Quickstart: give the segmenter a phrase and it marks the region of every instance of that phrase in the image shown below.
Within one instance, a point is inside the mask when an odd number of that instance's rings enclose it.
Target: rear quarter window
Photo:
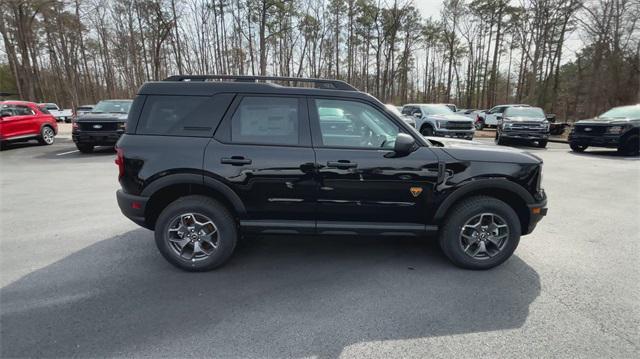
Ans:
[[[183,96],[147,95],[136,128],[136,134],[149,135],[184,136],[191,137],[211,137],[222,118],[233,97],[233,94],[219,94],[212,96]]]

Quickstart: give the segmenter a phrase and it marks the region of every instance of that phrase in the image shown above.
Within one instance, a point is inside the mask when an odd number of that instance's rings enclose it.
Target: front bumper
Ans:
[[[571,133],[568,138],[570,143],[575,145],[586,146],[591,146],[611,148],[618,148],[621,143],[621,139],[622,135],[601,135],[597,136],[581,135],[576,135],[575,133]]]
[[[465,130],[445,129],[436,129],[434,133],[434,135],[439,137],[456,138],[472,139],[474,135],[475,131],[476,130]]]
[[[115,145],[118,140],[124,132],[122,129],[118,131],[72,131],[72,137],[73,141],[77,144],[89,144],[99,146],[101,145],[106,146],[110,146]]]
[[[530,234],[536,227],[543,217],[547,215],[548,210],[547,205],[547,198],[545,192],[541,190],[541,198],[539,202],[528,204],[529,212],[529,220],[528,227],[522,229],[523,231],[522,235]]]
[[[137,196],[125,193],[123,190],[119,189],[116,193],[117,201],[121,211],[125,216],[135,223],[143,227],[148,228],[146,220],[145,211],[147,203],[149,199],[148,197]]]
[[[532,140],[530,141],[541,140],[547,140],[549,137],[549,132],[537,132],[519,131],[507,130],[501,129],[500,135],[505,138],[513,139]]]

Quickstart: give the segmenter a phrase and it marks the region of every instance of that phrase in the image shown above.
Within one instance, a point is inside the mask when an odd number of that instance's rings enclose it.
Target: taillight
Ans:
[[[118,177],[121,178],[124,174],[124,153],[122,149],[120,148],[116,148],[116,156],[115,163],[118,167],[119,173]]]

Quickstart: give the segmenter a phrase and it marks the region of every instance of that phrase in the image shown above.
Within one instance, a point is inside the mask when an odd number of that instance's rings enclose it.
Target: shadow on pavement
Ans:
[[[540,293],[539,275],[516,255],[497,269],[486,271],[468,271],[455,268],[443,256],[434,243],[406,238],[321,237],[256,237],[243,239],[229,263],[219,270],[205,273],[186,273],[172,267],[157,253],[151,232],[139,229],[97,243],[7,285],[1,292],[1,357],[57,357],[148,356],[181,357],[193,356],[278,357],[304,356],[337,357],[347,345],[369,341],[407,339],[501,330],[521,327],[528,316],[529,306]]]
[[[640,156],[634,156],[621,153],[614,149],[588,149],[583,153],[572,151],[567,151],[572,155],[581,157],[598,158],[620,160],[635,160],[640,159]]]

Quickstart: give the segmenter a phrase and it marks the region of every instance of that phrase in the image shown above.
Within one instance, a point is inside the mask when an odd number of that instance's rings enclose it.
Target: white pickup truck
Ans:
[[[38,106],[39,108],[47,110],[57,121],[61,121],[70,122],[73,116],[73,109],[61,109],[57,104],[53,103],[39,103]]]

